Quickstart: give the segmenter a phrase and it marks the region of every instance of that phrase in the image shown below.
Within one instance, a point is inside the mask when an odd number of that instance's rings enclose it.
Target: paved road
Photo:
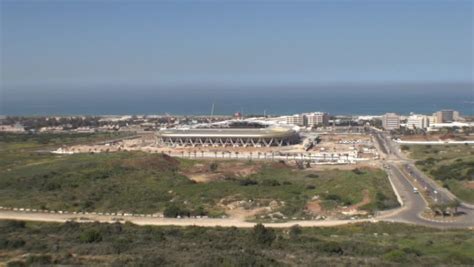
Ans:
[[[422,194],[413,192],[414,187],[422,186],[420,190],[426,190],[426,194],[432,202],[442,203],[446,203],[455,199],[454,195],[444,188],[440,187],[439,185],[416,168],[411,160],[407,159],[400,151],[396,144],[391,141],[388,135],[378,132],[373,132],[374,136],[377,140],[379,147],[379,151],[385,154],[387,168],[395,188],[403,200],[403,208],[396,213],[386,217],[384,220],[388,220],[442,228],[465,228],[474,227],[474,210],[468,205],[464,203],[458,210],[465,215],[459,216],[442,218],[440,217],[435,220],[425,219],[422,214],[429,206],[427,201]]]

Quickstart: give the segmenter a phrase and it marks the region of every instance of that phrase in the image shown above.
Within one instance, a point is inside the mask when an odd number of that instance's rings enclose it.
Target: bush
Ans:
[[[280,186],[280,184],[277,180],[273,179],[267,179],[262,181],[262,185],[267,186]]]
[[[294,240],[299,238],[299,236],[302,232],[302,230],[300,226],[298,225],[294,225],[290,227],[289,233],[290,239],[294,239]]]
[[[26,225],[24,221],[8,220],[1,224],[8,228],[17,229],[21,229],[25,228]]]
[[[164,212],[164,216],[170,218],[175,218],[179,216],[183,217],[185,216],[189,217],[190,215],[190,211],[186,209],[179,207],[175,204],[173,203],[165,208]]]
[[[474,263],[474,258],[472,258],[464,254],[457,252],[450,252],[446,257],[446,261],[452,264],[457,265],[467,265],[465,266],[471,265],[471,267]]]
[[[252,235],[256,244],[270,246],[275,239],[276,237],[274,230],[266,228],[263,224],[259,223],[260,224],[255,225],[253,229],[253,235]]]
[[[22,267],[27,266],[25,262],[20,260],[12,260],[14,261],[9,261],[6,266],[9,267]]]
[[[401,262],[405,261],[407,255],[406,254],[404,251],[397,249],[398,250],[393,250],[385,254],[384,254],[383,258],[388,261],[395,262]]]
[[[13,239],[4,240],[0,242],[0,247],[5,247],[16,249],[23,247],[26,243],[23,239],[19,238],[11,238]]]
[[[100,232],[98,230],[94,229],[89,229],[81,233],[80,238],[81,242],[88,243],[97,243],[102,241],[102,236]]]
[[[320,250],[327,253],[331,254],[342,255],[344,254],[344,252],[342,248],[337,242],[336,242],[331,241],[323,243],[320,247]]]
[[[217,171],[218,167],[218,163],[214,162],[212,162],[209,167],[209,169],[212,173],[213,172]]]
[[[239,184],[242,186],[257,185],[258,183],[257,181],[247,178],[245,179],[239,180]]]
[[[29,255],[26,261],[26,263],[28,266],[35,265],[47,265],[52,263],[52,257],[49,255]]]
[[[341,197],[339,195],[335,194],[329,194],[325,196],[325,200],[330,200],[338,202],[343,202]]]

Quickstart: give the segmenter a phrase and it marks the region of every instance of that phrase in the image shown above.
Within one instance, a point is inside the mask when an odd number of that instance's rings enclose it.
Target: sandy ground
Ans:
[[[310,201],[306,204],[305,209],[308,212],[314,215],[320,215],[323,210],[321,205],[320,204],[320,200],[312,200],[314,201]]]
[[[474,181],[470,181],[465,183],[466,187],[466,188],[470,189],[474,189]]]
[[[247,177],[249,175],[257,173],[261,168],[261,164],[246,164],[241,161],[232,161],[228,162],[217,162],[217,168],[215,171],[211,171],[210,168],[211,162],[201,163],[197,163],[193,166],[187,170],[181,173],[186,176],[190,179],[196,182],[201,183],[205,183],[218,180],[223,179],[227,176]]]

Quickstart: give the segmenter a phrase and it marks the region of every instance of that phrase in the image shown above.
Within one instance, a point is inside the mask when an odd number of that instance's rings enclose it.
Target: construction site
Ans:
[[[163,129],[155,132],[139,134],[131,138],[116,140],[87,145],[81,145],[62,147],[52,153],[60,154],[113,152],[118,151],[141,151],[153,153],[165,153],[171,156],[186,158],[235,159],[246,160],[302,161],[311,164],[354,164],[358,162],[379,158],[371,136],[360,132],[353,133],[336,131],[321,133],[313,131],[303,130],[291,125],[267,125],[260,123],[236,121],[226,121],[212,124],[204,124],[193,127],[177,127],[169,129]]]

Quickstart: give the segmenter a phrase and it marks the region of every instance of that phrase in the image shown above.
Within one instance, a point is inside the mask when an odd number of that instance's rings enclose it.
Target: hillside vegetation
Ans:
[[[432,266],[474,265],[474,235],[469,230],[441,230],[406,225],[382,223],[372,224],[368,223],[326,228],[302,228],[294,226],[289,229],[270,229],[258,224],[252,229],[227,228],[175,227],[142,227],[131,224],[68,223],[64,224],[8,221],[0,221],[0,264],[5,263],[10,266],[60,264],[65,265],[138,266],[160,266],[164,265],[183,266],[303,266],[313,265],[327,266],[364,265],[377,266],[394,265],[411,266],[415,265]]]
[[[416,164],[420,169],[438,181],[461,199],[467,202],[474,203],[474,147],[469,145],[444,145],[440,146],[422,145],[414,145],[410,146],[403,146],[404,150],[409,152],[409,154],[412,158],[417,159]]]
[[[266,163],[259,162],[201,161],[179,159],[160,154],[152,154],[141,152],[127,152],[92,154],[56,155],[35,152],[31,147],[38,148],[35,143],[14,140],[10,142],[6,140],[7,148],[10,154],[0,154],[0,206],[58,210],[141,213],[153,213],[164,212],[169,217],[195,215],[219,216],[231,210],[230,206],[235,205],[244,209],[259,209],[272,206],[271,211],[278,212],[279,216],[304,218],[308,215],[305,209],[308,201],[315,199],[323,209],[327,210],[360,204],[359,208],[368,212],[396,207],[398,204],[384,172],[378,169],[333,170],[317,171],[300,170],[280,162]],[[193,181],[193,176],[208,176],[214,178],[201,182]],[[241,171],[247,169],[252,170],[245,173]]]

